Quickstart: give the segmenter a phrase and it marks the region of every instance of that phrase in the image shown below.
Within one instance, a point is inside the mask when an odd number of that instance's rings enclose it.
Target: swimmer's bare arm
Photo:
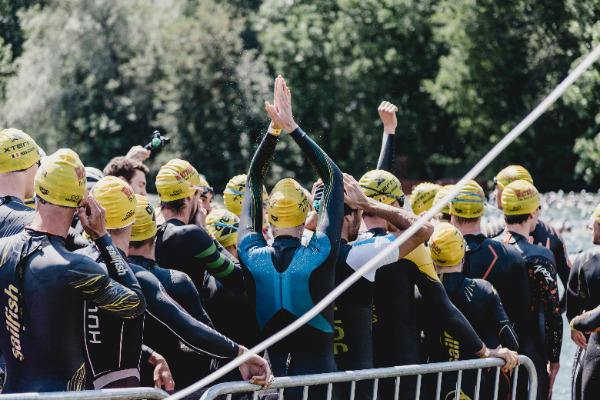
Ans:
[[[351,175],[344,174],[345,201],[350,207],[362,209],[365,212],[384,219],[400,230],[406,230],[417,221],[418,217],[411,213],[402,209],[381,203],[364,195],[358,183]],[[430,223],[426,223],[421,227],[399,248],[399,258],[403,258],[430,237],[433,232],[433,227]]]

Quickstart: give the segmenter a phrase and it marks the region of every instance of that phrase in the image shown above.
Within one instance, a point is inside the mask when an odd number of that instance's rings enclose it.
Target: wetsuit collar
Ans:
[[[482,242],[488,238],[483,234],[481,233],[479,234],[470,234],[464,235],[464,238],[467,244],[467,248],[466,251],[474,251],[478,250],[481,246]]]
[[[512,231],[508,231],[512,237],[513,237],[515,242],[520,242],[518,241],[524,240],[527,242],[528,242],[528,238],[518,233]]]
[[[139,255],[128,256],[129,259],[132,263],[140,266],[147,270],[153,269],[152,268],[156,265],[157,265],[155,261]]]
[[[293,236],[287,235],[279,235],[281,236],[277,236],[274,240],[274,242],[289,241],[299,242],[302,240],[298,238]]]
[[[372,233],[374,236],[378,236],[387,234],[387,230],[383,228],[377,227],[378,228],[373,228],[368,230],[368,232]]]
[[[0,205],[4,205],[10,203],[10,202],[14,202],[23,205],[25,205],[23,201],[23,200],[18,197],[9,195],[5,196],[1,196],[0,199]]]
[[[449,297],[453,297],[460,289],[465,279],[464,273],[460,272],[455,272],[453,273],[444,273],[439,275],[441,281],[449,296]]]
[[[57,239],[61,241],[62,241],[63,244],[66,243],[66,238],[57,234],[55,234],[51,232],[41,231],[35,230],[29,227],[25,227],[24,232],[30,236],[49,236]]]

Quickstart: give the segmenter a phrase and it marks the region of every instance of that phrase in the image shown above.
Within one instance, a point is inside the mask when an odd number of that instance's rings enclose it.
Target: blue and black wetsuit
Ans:
[[[320,147],[299,128],[289,134],[299,146],[324,183],[324,192],[319,211],[319,221],[315,232],[307,245],[303,246],[296,237],[277,236],[272,245],[268,245],[262,233],[262,194],[263,180],[277,142],[277,137],[267,133],[256,152],[249,169],[238,237],[238,251],[245,273],[248,295],[254,308],[263,338],[272,335],[300,317],[335,287],[335,265],[339,250],[343,212],[343,175],[339,169]],[[276,376],[318,373],[335,371],[333,329],[334,306],[330,305],[300,329],[267,350]],[[287,391],[286,398],[302,397],[302,390]]]
[[[547,368],[548,361],[554,363],[559,362],[562,340],[563,326],[558,295],[557,275],[552,252],[543,246],[535,245],[529,242],[528,238],[514,232],[506,231],[505,234],[496,238],[506,244],[513,245],[525,260],[529,279],[530,307],[529,327],[528,331],[529,336],[521,347],[523,354],[527,355],[535,364],[538,377],[538,398],[547,398],[550,389]],[[519,390],[525,390],[525,382],[523,385],[519,384]]]
[[[574,365],[573,399],[589,399],[596,398],[600,392],[600,337],[596,331],[600,325],[600,276],[600,246],[596,246],[576,256],[574,260],[567,288],[567,317],[571,322],[573,329],[583,332],[595,332],[590,335],[586,335],[588,342],[587,349],[582,352],[579,348]]]
[[[4,289],[0,295],[7,312],[1,314],[0,318],[8,330],[8,334],[0,336],[0,348],[6,357],[7,377],[3,393],[84,390],[86,372],[84,360],[85,347],[82,334],[84,300],[120,319],[134,319],[143,314],[146,304],[139,285],[131,271],[121,269],[123,263],[108,234],[96,241],[100,252],[115,262],[109,264],[110,277],[106,270],[89,258],[69,252],[64,248],[65,238],[27,229],[19,235],[0,239],[0,283]]]
[[[470,279],[460,272],[440,274],[440,278],[447,293],[452,302],[463,314],[472,325],[479,336],[488,348],[496,348],[501,345],[512,350],[517,351],[519,347],[518,339],[505,312],[500,297],[494,288],[489,282],[479,279]],[[463,360],[476,358],[473,353],[462,351],[461,341],[446,330],[440,327],[435,319],[425,319],[426,342],[430,353],[429,361],[438,362]],[[474,398],[477,373],[473,371],[463,371],[460,399]],[[454,398],[456,390],[457,373],[447,373],[443,375],[441,398],[446,399]],[[492,382],[483,381],[481,398],[491,398],[493,395],[495,371],[489,377]],[[511,391],[505,391],[506,396]],[[435,384],[430,386],[435,389]]]

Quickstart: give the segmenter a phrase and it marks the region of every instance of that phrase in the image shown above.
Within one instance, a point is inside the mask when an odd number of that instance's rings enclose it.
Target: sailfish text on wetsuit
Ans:
[[[13,356],[17,359],[22,361],[24,360],[24,356],[21,350],[20,333],[20,327],[21,327],[18,314],[20,309],[18,301],[19,297],[19,291],[14,285],[10,284],[8,288],[3,291],[8,295],[8,304],[5,308],[5,313],[7,330],[11,336],[10,340],[11,342]]]

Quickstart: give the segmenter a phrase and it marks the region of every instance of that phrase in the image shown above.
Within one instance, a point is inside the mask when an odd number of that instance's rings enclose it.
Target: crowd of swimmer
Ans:
[[[223,359],[232,359],[300,317],[349,275],[369,261],[451,189],[426,182],[415,187],[410,197],[412,212],[403,208],[405,197],[399,179],[389,172],[393,161],[397,107],[386,101],[377,109],[385,129],[378,164],[358,180],[342,172],[329,157],[293,120],[291,94],[283,77],[275,79],[273,103],[264,103],[271,124],[256,151],[247,174],[232,177],[223,194],[224,206],[213,203],[214,192],[204,177],[185,160],[173,159],[161,167],[155,181],[161,203],[155,210],[146,197],[146,160],[151,153],[136,145],[125,157],[115,157],[103,170],[84,166],[75,151],[65,148],[45,157],[29,134],[13,128],[0,131],[0,301],[4,306],[0,342],[5,374],[3,393],[36,392],[151,386],[171,391],[186,387],[220,367]],[[321,313],[260,356],[254,356],[221,380],[246,380],[267,387],[275,377],[498,356],[506,361],[497,389],[502,400],[512,392],[512,371],[519,362],[517,352],[531,358],[537,369],[538,399],[549,399],[558,369],[563,325],[556,276],[568,285],[568,314],[575,342],[583,349],[597,338],[584,334],[600,327],[600,291],[593,288],[600,278],[593,251],[581,255],[571,270],[562,239],[552,227],[539,220],[539,195],[527,170],[519,166],[509,166],[496,175],[497,206],[503,209],[504,221],[481,227],[485,201],[483,188],[474,181],[468,183],[434,221],[425,225]],[[263,183],[279,139],[287,133],[299,147],[319,177],[310,192],[292,179],[282,179],[267,196]],[[573,396],[593,398],[597,351],[579,352]],[[457,395],[457,374],[446,373],[441,383],[441,398],[475,398],[477,373],[465,372]],[[333,386],[332,398],[347,398],[352,389],[358,399],[372,399],[372,382],[359,382],[354,389],[342,384]],[[493,398],[495,371],[484,371],[479,399]],[[420,398],[435,398],[437,378],[425,376],[420,386]],[[379,381],[379,399],[394,399],[395,379]],[[403,378],[399,398],[415,398],[416,379]],[[526,371],[521,371],[516,390],[519,399],[527,397]],[[594,214],[594,240],[600,242],[600,207]],[[326,388],[310,388],[309,399],[324,399]],[[302,399],[302,389],[287,389],[285,399]]]

